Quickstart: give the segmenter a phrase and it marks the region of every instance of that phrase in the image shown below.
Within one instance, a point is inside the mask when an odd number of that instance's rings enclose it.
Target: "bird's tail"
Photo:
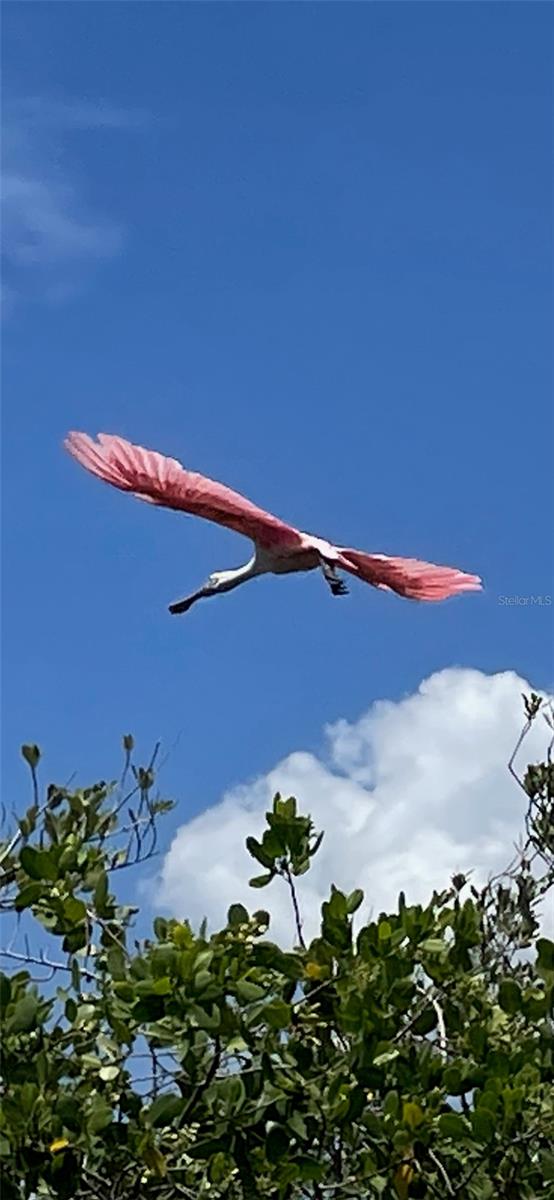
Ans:
[[[455,568],[433,564],[413,559],[366,553],[354,549],[340,548],[340,564],[343,568],[372,585],[379,588],[393,591],[406,598],[423,601],[439,601],[462,592],[481,590],[482,584],[479,576],[465,573]]]

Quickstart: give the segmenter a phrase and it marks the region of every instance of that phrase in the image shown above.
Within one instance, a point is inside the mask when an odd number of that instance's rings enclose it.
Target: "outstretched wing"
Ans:
[[[114,486],[152,504],[175,509],[216,522],[248,537],[264,548],[295,547],[303,542],[300,532],[258,507],[238,493],[223,485],[199,474],[186,470],[177,460],[132,444],[117,436],[99,434],[97,441],[84,433],[70,432],[64,444],[71,455],[88,471]]]
[[[482,585],[479,576],[464,573],[457,569],[406,558],[392,557],[376,554],[372,555],[351,549],[339,548],[340,564],[343,568],[376,587],[391,590],[404,597],[424,601],[439,601],[462,592],[481,590]]]

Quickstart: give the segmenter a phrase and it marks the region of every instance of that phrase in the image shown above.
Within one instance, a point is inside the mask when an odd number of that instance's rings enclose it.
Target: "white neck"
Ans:
[[[230,570],[217,572],[218,577],[217,588],[218,591],[227,591],[232,589],[248,579],[252,578],[261,573],[263,569],[256,560],[255,554],[250,561],[243,566]]]

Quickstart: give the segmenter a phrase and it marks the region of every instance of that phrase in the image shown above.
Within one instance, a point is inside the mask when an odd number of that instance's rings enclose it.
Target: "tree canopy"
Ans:
[[[118,875],[148,860],[155,849],[159,821],[170,804],[156,793],[156,755],[146,767],[135,767],[133,738],[126,736],[124,775],[118,784],[101,782],[83,789],[39,784],[40,751],[33,744],[21,748],[31,774],[32,802],[0,847],[1,904],[11,931],[0,982],[3,1023],[3,1098],[0,1137],[4,1200],[127,1200],[138,1196],[153,1200],[359,1200],[530,1199],[554,1196],[554,1155],[552,1151],[554,944],[541,933],[541,909],[554,881],[553,769],[549,750],[520,777],[509,763],[522,797],[522,839],[504,873],[482,885],[459,874],[421,905],[400,894],[396,908],[362,924],[356,916],[364,893],[333,886],[321,910],[320,934],[305,944],[299,884],[324,836],[291,798],[276,795],[261,839],[246,839],[257,872],[250,881],[256,895],[266,888],[287,887],[296,930],[295,945],[286,949],[272,941],[270,911],[232,904],[224,927],[213,932],[181,920],[156,917],[150,938],[135,939],[136,909],[119,903]],[[550,717],[538,695],[525,698],[526,722],[517,751],[532,721]]]

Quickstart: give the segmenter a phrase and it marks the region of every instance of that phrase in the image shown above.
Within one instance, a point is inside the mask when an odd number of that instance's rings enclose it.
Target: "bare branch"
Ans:
[[[294,914],[296,930],[299,944],[304,951],[307,948],[303,935],[302,928],[302,924],[296,891],[294,883],[287,860],[282,863],[281,872],[288,884],[291,896]]]
[[[455,1195],[451,1182],[445,1168],[433,1150],[429,1147],[428,1151],[429,1157],[436,1167],[444,1183],[446,1189],[447,1195],[451,1196]]]
[[[8,949],[0,949],[0,957],[35,965],[41,966],[54,972],[59,971],[63,971],[71,973],[71,968],[70,964],[53,961],[47,958],[42,952],[39,956],[35,956],[26,951],[25,953],[21,953]],[[96,981],[96,975],[79,964],[79,971],[81,975],[90,981]]]

